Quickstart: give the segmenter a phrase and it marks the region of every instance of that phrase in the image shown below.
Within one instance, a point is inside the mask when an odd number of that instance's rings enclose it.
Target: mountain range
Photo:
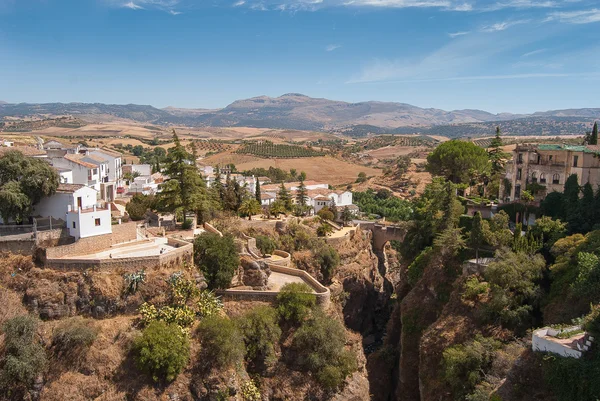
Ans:
[[[211,126],[215,127],[232,126],[329,131],[345,130],[354,127],[372,127],[375,131],[380,130],[388,132],[396,130],[402,132],[440,126],[454,126],[458,124],[472,124],[509,121],[524,119],[531,121],[550,121],[572,119],[586,124],[600,117],[600,108],[572,109],[537,112],[532,114],[490,113],[485,111],[469,109],[448,111],[432,108],[423,108],[403,103],[370,101],[354,103],[309,97],[298,93],[290,93],[275,98],[266,96],[262,96],[236,101],[221,109],[190,109],[170,107],[162,109],[147,105],[116,105],[97,103],[56,103],[34,104],[27,103],[13,104],[0,102],[0,117],[11,116],[16,117],[38,115],[71,115],[89,121],[131,120],[135,122],[160,125],[199,126]]]

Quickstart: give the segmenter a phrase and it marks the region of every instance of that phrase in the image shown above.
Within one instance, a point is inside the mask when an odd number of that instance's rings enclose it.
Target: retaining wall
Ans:
[[[178,246],[178,248],[171,250],[165,254],[139,257],[106,259],[79,259],[75,258],[63,259],[46,259],[46,267],[65,270],[105,269],[118,269],[127,272],[131,272],[138,271],[142,269],[148,270],[153,269],[158,269],[162,267],[176,267],[186,263],[193,264],[193,244],[172,238],[168,238],[167,243],[172,246]]]
[[[274,260],[266,260],[267,264],[272,265],[270,264],[287,267],[291,266],[291,255],[288,253],[284,251],[280,250],[275,250],[274,252],[273,250],[273,255],[278,256],[282,259]]]
[[[26,234],[10,236],[4,236],[0,237],[0,251],[9,252],[16,254],[29,255],[33,255],[34,250],[36,241],[33,237],[33,233],[29,233],[31,234]]]
[[[108,249],[113,245],[120,243],[137,240],[137,224],[133,222],[117,225],[113,225],[111,234],[100,235],[92,237],[82,238],[72,244],[56,247],[46,248],[46,260],[55,259],[70,255],[85,255]]]
[[[562,344],[556,342],[546,337],[552,329],[546,327],[538,330],[534,331],[532,335],[532,347],[533,351],[548,352],[554,353],[563,356],[568,357],[579,358],[582,356],[582,352],[574,349]]]
[[[330,292],[328,288],[324,286],[308,273],[302,270],[293,268],[276,265],[271,263],[266,263],[272,271],[286,274],[302,278],[306,282],[316,291],[316,301],[318,305],[325,309],[329,307],[330,303]],[[275,302],[279,291],[240,290],[226,289],[228,290],[218,290],[217,294],[221,296],[224,300],[241,300],[256,301]]]
[[[204,228],[207,232],[219,235],[221,238],[223,235],[220,231],[210,224],[208,223],[204,223]]]

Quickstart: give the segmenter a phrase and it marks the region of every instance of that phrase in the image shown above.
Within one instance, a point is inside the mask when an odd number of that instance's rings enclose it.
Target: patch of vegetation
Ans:
[[[267,236],[263,235],[258,235],[254,238],[256,238],[256,245],[263,255],[269,255],[273,253],[277,247],[277,243],[271,238]]]
[[[202,320],[198,328],[198,334],[201,340],[203,359],[211,366],[222,369],[230,367],[243,360],[245,353],[244,339],[242,333],[234,321],[224,317],[215,316],[211,316]]]
[[[194,247],[194,262],[203,273],[208,285],[209,289],[227,288],[229,287],[234,274],[239,264],[239,256],[232,236],[228,235],[221,237],[215,234],[203,234],[195,238]]]
[[[285,321],[295,324],[299,324],[309,316],[310,312],[316,304],[316,296],[312,293],[312,289],[307,285],[303,283],[288,283],[282,287],[277,297],[277,310],[281,318]]]
[[[52,341],[52,346],[58,356],[68,356],[79,355],[86,351],[90,347],[97,337],[99,330],[91,324],[81,317],[74,317],[65,320],[59,324],[53,332]]]
[[[126,210],[130,217],[134,221],[139,221],[144,219],[147,211],[155,208],[156,204],[155,197],[152,195],[135,194],[130,201],[126,205]]]
[[[385,218],[390,221],[404,221],[409,220],[412,216],[412,206],[410,202],[399,198],[392,195],[390,191],[384,190],[375,191],[369,188],[366,192],[353,192],[353,200],[363,213],[370,214],[375,214]]]
[[[241,154],[248,154],[265,158],[289,158],[312,157],[325,156],[324,152],[317,151],[309,147],[305,147],[294,145],[278,144],[268,141],[256,142],[246,143],[237,150],[236,153]]]
[[[167,381],[168,382],[173,381],[189,362],[190,346],[187,336],[183,334],[177,325],[160,321],[156,321],[149,324],[143,331],[141,336],[134,341],[133,349],[137,365],[140,370],[149,374],[155,382]]]
[[[246,357],[255,367],[268,366],[272,365],[276,360],[275,346],[278,342],[282,332],[278,324],[278,314],[276,310],[269,306],[260,306],[255,308],[238,318],[237,323],[242,333],[246,346]]]
[[[300,368],[312,372],[320,384],[327,390],[333,391],[339,387],[348,375],[357,369],[357,363],[355,355],[345,348],[345,330],[341,323],[319,311],[315,314],[298,329],[294,335],[292,347],[297,354],[296,363]]]

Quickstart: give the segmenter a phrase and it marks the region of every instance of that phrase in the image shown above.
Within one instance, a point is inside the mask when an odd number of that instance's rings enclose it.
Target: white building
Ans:
[[[98,165],[87,160],[84,160],[84,155],[67,154],[63,157],[52,159],[52,165],[59,168],[70,169],[72,172],[73,183],[91,187],[99,191],[100,189],[100,169]]]
[[[97,191],[90,187],[80,184],[60,184],[55,194],[49,197],[43,198],[34,208],[33,215],[41,217],[51,217],[65,221],[70,234],[77,239],[112,233],[111,210],[106,204],[101,204],[97,202]]]
[[[108,182],[113,182],[119,185],[122,178],[122,156],[120,153],[107,149],[94,148],[89,150],[90,155],[98,156],[109,162],[108,163],[108,170],[107,172]]]
[[[159,184],[155,182],[152,176],[148,175],[144,175],[137,177],[130,183],[129,190],[130,194],[140,194],[149,195],[158,193],[158,188]]]
[[[73,172],[71,169],[56,167],[53,168],[58,172],[59,176],[59,183],[69,184],[73,184]]]
[[[148,164],[131,164],[127,165],[123,165],[122,168],[122,173],[124,174],[129,173],[133,174],[136,173],[140,175],[141,176],[150,176],[152,173],[152,166]]]

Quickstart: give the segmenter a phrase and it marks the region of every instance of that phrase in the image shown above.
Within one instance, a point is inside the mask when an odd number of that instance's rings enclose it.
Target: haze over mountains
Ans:
[[[9,104],[0,102],[0,117],[8,116],[57,115],[72,115],[88,121],[101,121],[108,122],[114,119],[131,120],[136,122],[163,125],[204,126],[246,126],[268,128],[312,130],[337,130],[355,126],[369,126],[387,131],[394,129],[405,131],[404,127],[429,127],[462,124],[473,124],[528,119],[534,122],[538,120],[571,119],[587,122],[600,117],[600,108],[573,109],[538,112],[531,114],[516,114],[506,113],[494,114],[480,110],[458,110],[448,111],[432,108],[421,108],[409,104],[371,101],[355,103],[316,98],[294,93],[289,93],[276,98],[262,96],[236,101],[222,109],[213,110],[205,109],[190,109],[171,107],[161,109],[145,105],[113,105],[97,103],[83,103]]]

